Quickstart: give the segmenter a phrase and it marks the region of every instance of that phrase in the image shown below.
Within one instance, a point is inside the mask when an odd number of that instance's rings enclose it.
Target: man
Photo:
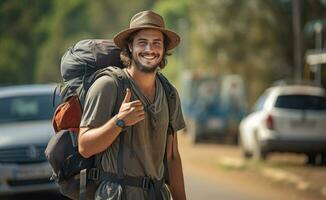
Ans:
[[[119,136],[123,130],[127,130],[126,139],[123,143],[123,175],[130,177],[148,177],[150,188],[132,187],[129,180],[119,181],[106,180],[101,182],[95,194],[95,199],[148,199],[170,199],[181,200],[186,199],[181,161],[177,143],[177,134],[167,134],[169,122],[169,113],[167,99],[162,84],[159,79],[157,73],[160,68],[164,68],[168,51],[176,47],[180,41],[180,37],[175,33],[165,28],[164,21],[161,16],[151,11],[144,11],[136,14],[131,20],[129,28],[117,34],[114,38],[115,44],[122,49],[121,58],[126,66],[124,72],[128,78],[130,84],[118,113],[112,117],[117,95],[119,95],[114,79],[109,76],[102,76],[94,82],[87,94],[79,135],[79,151],[84,158],[96,155],[98,165],[103,171],[117,174],[119,170],[117,159],[119,150]],[[185,127],[184,121],[181,109],[179,96],[176,94],[175,108],[172,112],[172,125],[175,132]],[[169,185],[164,184],[164,160],[165,150],[167,150]]]

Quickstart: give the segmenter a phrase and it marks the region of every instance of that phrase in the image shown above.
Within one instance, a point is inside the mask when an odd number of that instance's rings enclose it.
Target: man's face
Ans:
[[[129,50],[131,51],[132,55],[132,64],[139,70],[146,73],[151,73],[155,72],[157,68],[163,57],[164,49],[164,38],[162,32],[152,29],[143,29],[145,30],[140,30],[134,37],[133,41],[131,45],[129,45]]]

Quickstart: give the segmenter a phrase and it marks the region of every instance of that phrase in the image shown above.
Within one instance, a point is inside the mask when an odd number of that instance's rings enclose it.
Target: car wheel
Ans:
[[[322,166],[326,166],[326,153],[321,153],[321,161],[320,165]]]
[[[307,164],[310,165],[314,166],[317,165],[317,154],[315,153],[308,153],[306,154],[307,158]]]
[[[248,159],[252,158],[252,153],[245,149],[243,142],[243,140],[239,135],[239,145],[241,152],[242,157],[246,159]]]
[[[254,158],[255,159],[259,161],[263,161],[266,160],[268,153],[267,151],[262,148],[261,143],[258,137],[258,135],[256,132],[254,139],[254,150],[253,154]]]

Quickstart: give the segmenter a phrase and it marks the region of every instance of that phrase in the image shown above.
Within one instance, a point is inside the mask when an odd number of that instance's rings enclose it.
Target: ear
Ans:
[[[128,43],[128,47],[130,52],[132,52],[132,43]]]

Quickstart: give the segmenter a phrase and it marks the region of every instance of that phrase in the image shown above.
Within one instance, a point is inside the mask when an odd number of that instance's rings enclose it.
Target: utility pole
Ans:
[[[300,17],[301,13],[300,11],[301,9],[300,2],[301,4],[300,0],[292,0],[292,17],[293,23],[294,43],[293,48],[294,58],[294,79],[298,81],[302,80],[302,49],[301,30],[301,22]]]
[[[321,22],[317,22],[314,26],[315,34],[315,48],[319,51],[323,50],[322,49],[322,30],[323,26]],[[321,84],[321,64],[318,64],[314,66],[315,78],[315,83],[317,84]]]

